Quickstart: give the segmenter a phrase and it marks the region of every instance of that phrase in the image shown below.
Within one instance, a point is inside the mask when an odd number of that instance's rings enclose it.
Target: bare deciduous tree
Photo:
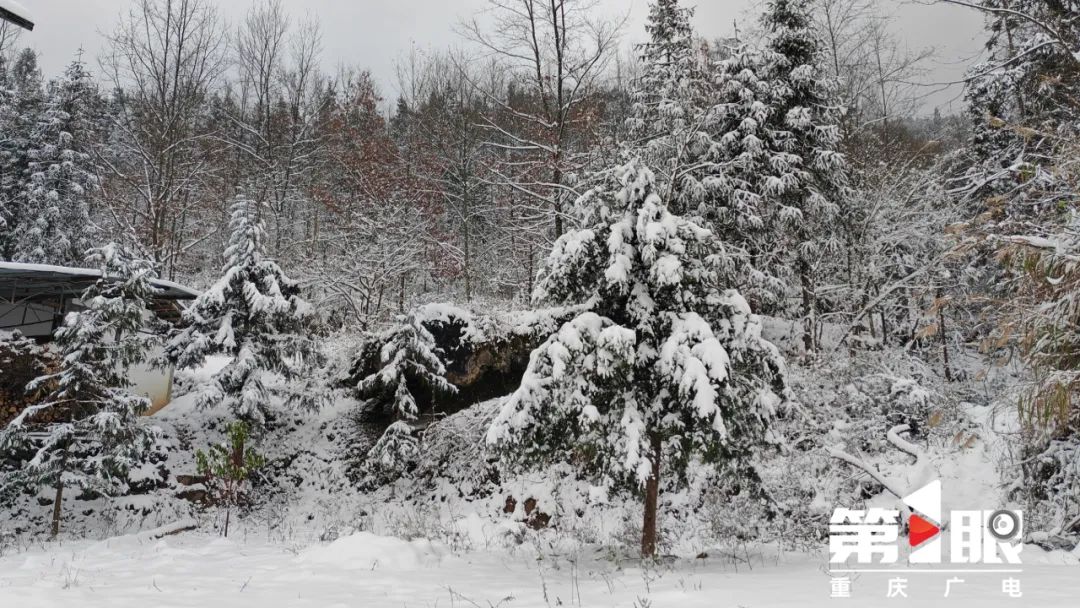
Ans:
[[[101,156],[113,179],[114,190],[109,198],[113,218],[118,228],[136,234],[157,263],[172,277],[185,252],[217,227],[199,225],[196,209],[204,202],[200,196],[204,178],[215,170],[200,151],[209,143],[208,134],[198,123],[209,91],[225,67],[226,36],[216,9],[206,0],[138,0],[107,41],[107,47],[101,60],[102,70],[117,92],[112,118],[115,134]]]
[[[323,80],[317,66],[321,47],[321,33],[317,22],[304,21],[294,30],[280,0],[272,0],[266,3],[253,5],[237,33],[234,52],[242,100],[232,121],[238,128],[228,143],[249,159],[243,182],[255,198],[266,203],[271,216],[272,248],[275,255],[282,255],[300,235],[298,223],[305,219],[311,228],[315,223],[303,211],[323,143],[318,130],[319,116],[325,104],[321,88]]]
[[[883,131],[887,130],[890,122],[909,117],[918,107],[921,100],[919,87],[914,82],[925,73],[934,51],[930,48],[912,50],[905,47],[892,30],[892,17],[884,12],[875,0],[813,0],[818,8],[813,14],[822,39],[828,67],[839,84],[841,93],[849,107],[844,136],[849,137],[874,124]]]
[[[483,123],[490,132],[489,145],[527,157],[514,161],[501,176],[504,182],[550,210],[555,237],[564,232],[563,208],[573,189],[567,180],[588,165],[582,133],[595,128],[593,107],[605,69],[614,56],[623,21],[604,20],[595,16],[596,0],[489,0],[487,25],[476,19],[463,24],[463,34],[501,62],[522,92],[517,100],[508,97],[495,100],[505,119],[486,116]],[[526,161],[540,171],[521,171]]]
[[[21,28],[9,22],[0,20],[0,60],[9,60],[16,48],[22,32]]]

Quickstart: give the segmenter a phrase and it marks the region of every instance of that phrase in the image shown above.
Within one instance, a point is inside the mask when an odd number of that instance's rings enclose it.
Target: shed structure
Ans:
[[[54,331],[61,325],[67,313],[81,310],[80,296],[86,288],[101,278],[100,270],[9,262],[0,262],[0,335],[16,331],[41,343],[50,343]],[[131,377],[135,392],[146,395],[152,402],[151,414],[164,407],[171,400],[172,370],[162,370],[146,364],[132,368]],[[170,320],[178,319],[182,302],[199,297],[199,292],[171,281],[157,279],[151,282],[158,290],[153,300],[152,310],[158,317]]]

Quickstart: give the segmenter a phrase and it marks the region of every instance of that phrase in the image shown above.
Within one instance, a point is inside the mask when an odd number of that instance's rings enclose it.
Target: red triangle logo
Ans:
[[[940,532],[940,528],[932,523],[913,513],[909,519],[909,540],[910,546],[915,547],[932,538]]]

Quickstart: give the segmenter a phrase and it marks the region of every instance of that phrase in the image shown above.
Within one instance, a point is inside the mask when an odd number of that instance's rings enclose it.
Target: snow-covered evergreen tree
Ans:
[[[404,420],[399,420],[392,423],[368,452],[362,464],[358,470],[363,484],[368,487],[377,487],[399,478],[415,468],[420,459],[420,439],[414,435],[414,427]]]
[[[197,402],[200,407],[226,406],[239,418],[260,427],[266,424],[274,397],[283,398],[290,404],[307,409],[319,408],[326,396],[311,379],[311,372],[324,361],[324,355],[311,334],[312,307],[300,297],[298,284],[286,276],[277,263],[266,257],[263,228],[258,216],[259,204],[240,195],[231,204],[230,234],[222,276],[187,308],[182,315],[182,327],[166,344],[164,358],[178,367],[190,368],[202,366],[209,355],[230,356],[230,362],[201,387]]]
[[[357,392],[360,397],[384,406],[393,421],[376,444],[367,454],[363,473],[370,483],[386,481],[406,472],[416,460],[419,453],[419,441],[413,434],[411,423],[417,420],[419,411],[414,391],[423,390],[431,397],[456,393],[457,389],[444,378],[446,372],[433,336],[424,326],[419,315],[415,313],[399,316],[395,325],[388,333],[378,353],[378,370],[362,379],[357,385]]]
[[[31,138],[43,110],[44,98],[41,73],[38,66],[36,53],[29,49],[23,49],[6,71],[0,69],[0,128],[0,223],[0,252],[0,258],[11,259],[15,248],[19,231],[23,229],[29,212],[25,198],[26,188],[29,177]]]
[[[361,398],[378,400],[388,406],[391,417],[396,420],[415,421],[419,413],[413,390],[426,390],[433,396],[456,393],[456,388],[445,379],[445,367],[440,358],[434,337],[423,325],[419,316],[415,314],[398,316],[397,323],[390,331],[379,353],[379,369],[361,380],[357,385],[357,393]]]
[[[1074,134],[1079,112],[1075,101],[1080,90],[1080,64],[1075,55],[1080,48],[1080,6],[1073,2],[1047,2],[1043,0],[981,0],[976,3],[987,15],[987,60],[971,68],[967,90],[968,110],[972,125],[972,150],[977,160],[987,163],[988,177],[1018,163],[1047,164],[1052,137]]]
[[[150,282],[155,273],[150,262],[137,258],[121,246],[113,244],[91,251],[86,262],[101,269],[102,275],[80,298],[85,309],[68,315],[63,326],[55,332],[55,343],[61,354],[59,370],[35,379],[27,390],[46,390],[43,400],[22,411],[0,434],[0,451],[7,455],[33,454],[4,481],[5,485],[55,488],[52,531],[58,533],[64,488],[80,488],[108,494],[124,490],[128,471],[140,464],[153,444],[154,432],[137,418],[150,407],[149,399],[132,393],[126,370],[143,360],[152,339],[142,331],[151,314],[146,307],[155,289]]]
[[[62,79],[51,84],[45,108],[29,139],[29,175],[22,198],[26,208],[13,253],[14,261],[72,266],[81,264],[85,251],[91,246],[93,234],[90,219],[90,199],[98,183],[90,152],[100,126],[101,105],[96,86],[80,59],[69,64]]]
[[[652,173],[634,162],[610,172],[604,185],[579,199],[576,209],[581,229],[562,235],[549,256],[533,299],[558,305],[587,304],[587,310],[565,324],[533,353],[520,387],[505,404],[489,429],[488,442],[501,446],[504,459],[513,465],[540,466],[553,460],[572,460],[588,475],[646,492],[642,550],[646,556],[656,552],[656,510],[661,473],[681,481],[693,461],[723,464],[736,464],[769,437],[769,423],[785,396],[784,363],[776,348],[760,337],[761,323],[737,291],[721,289],[717,238],[710,231],[672,213],[656,191]]]
[[[771,277],[794,276],[801,294],[801,313],[805,321],[804,340],[807,350],[816,348],[817,277],[822,258],[839,247],[832,225],[846,181],[846,163],[837,149],[840,135],[838,125],[842,111],[827,73],[821,67],[821,48],[810,17],[808,0],[771,0],[762,18],[768,41],[760,50],[744,44],[718,66],[720,101],[718,108],[722,124],[717,158],[727,170],[728,188],[717,229],[722,240],[743,244],[751,252],[753,266]]]
[[[13,223],[15,210],[12,203],[8,198],[9,182],[12,178],[8,173],[11,169],[8,157],[11,151],[11,134],[14,129],[15,113],[14,102],[15,94],[11,87],[10,70],[5,57],[0,56],[0,258],[6,256],[8,249],[14,241],[11,227]]]
[[[627,121],[632,138],[625,154],[631,158],[639,158],[656,172],[657,187],[674,212],[709,221],[723,236],[726,273],[754,302],[774,302],[783,288],[779,282],[755,266],[750,256],[754,235],[759,234],[763,225],[759,197],[747,194],[748,185],[733,178],[732,159],[725,156],[722,144],[716,137],[724,132],[723,106],[717,104],[717,85],[713,76],[716,66],[703,45],[696,44],[691,23],[694,9],[681,6],[678,0],[658,0],[651,5],[649,19],[646,25],[651,40],[639,46],[642,74],[634,83],[632,117]]]

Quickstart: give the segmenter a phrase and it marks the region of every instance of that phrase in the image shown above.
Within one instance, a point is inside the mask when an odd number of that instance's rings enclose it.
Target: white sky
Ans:
[[[310,14],[319,20],[323,29],[324,62],[329,72],[344,64],[372,70],[384,96],[391,101],[396,95],[395,64],[415,45],[421,48],[439,48],[463,43],[454,28],[458,22],[484,8],[487,0],[283,0],[287,9],[297,18]],[[39,50],[46,77],[57,75],[81,46],[91,66],[102,44],[102,33],[111,31],[120,14],[126,11],[130,0],[19,0],[37,19],[36,30],[23,36],[23,42]],[[983,39],[981,18],[970,10],[954,6],[920,4],[911,0],[878,0],[886,10],[897,15],[896,33],[912,48],[935,47],[939,52],[929,82],[955,81],[974,60]],[[687,4],[696,4],[696,28],[708,38],[731,35],[735,22],[749,23],[748,10],[760,0],[690,0]],[[600,0],[604,10],[614,14],[630,14],[624,37],[626,45],[642,40],[648,0]],[[215,0],[224,19],[235,25],[250,5],[249,0]],[[931,95],[926,103],[947,109],[960,92],[958,87]]]

